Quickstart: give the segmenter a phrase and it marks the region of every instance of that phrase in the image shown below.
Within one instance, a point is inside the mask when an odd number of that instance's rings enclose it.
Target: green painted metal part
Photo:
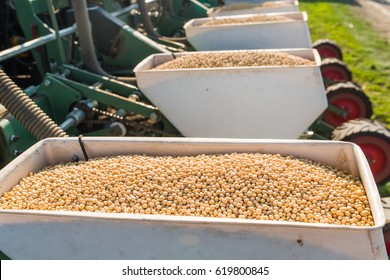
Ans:
[[[54,73],[58,71],[59,67],[72,61],[77,62],[81,61],[78,47],[73,44],[66,35],[59,38],[63,30],[59,30],[57,22],[53,10],[58,10],[64,8],[68,8],[68,1],[53,1],[53,7],[49,5],[50,1],[44,0],[16,0],[15,5],[19,23],[27,40],[31,40],[42,36],[54,34],[56,39],[48,41],[46,45],[35,48],[32,52],[35,61],[42,77],[47,73]],[[113,40],[110,54],[106,55],[101,54],[103,61],[103,67],[109,71],[130,75],[134,75],[132,69],[142,60],[152,54],[159,53],[183,51],[185,46],[171,42],[160,41],[156,42],[144,35],[128,26],[124,21],[120,30]],[[46,17],[53,23],[52,27],[41,19]],[[50,14],[52,19],[50,20]]]
[[[46,1],[38,0],[13,0],[17,13],[18,21],[27,40],[34,39],[38,37],[50,34],[55,34],[54,30],[37,15],[49,13]],[[63,36],[61,39],[65,54],[58,49],[58,42],[54,41],[47,44],[46,47],[39,47],[32,52],[35,61],[36,61],[39,72],[43,76],[48,72],[53,72],[56,70],[56,66],[60,64],[63,60],[67,61],[71,60],[69,56],[65,55],[69,53],[69,39]],[[62,8],[68,6],[68,1],[64,0],[54,0],[53,4],[56,9]]]
[[[37,96],[41,96],[46,98],[47,102],[52,110],[51,116],[54,121],[59,124],[66,120],[66,116],[71,110],[73,104],[81,100],[81,94],[65,84],[57,80],[54,75],[47,74],[44,79],[43,83],[41,84],[37,93]]]
[[[139,102],[130,100],[130,99],[108,91],[102,88],[102,84],[98,83],[95,85],[87,85],[58,76],[51,76],[52,78],[57,80],[80,92],[85,99],[90,99],[98,101],[99,103],[115,107],[126,111],[148,116],[152,113],[159,111],[156,107],[150,105],[146,105]]]
[[[181,135],[172,124],[163,115],[156,106],[150,105],[150,101],[142,95],[137,87],[126,83],[121,82],[115,79],[91,73],[77,68],[71,65],[64,65],[60,73],[47,73],[42,82],[38,87],[31,87],[27,92],[37,105],[58,124],[63,123],[69,113],[79,101],[88,99],[97,101],[100,109],[104,110],[108,107],[114,107],[117,109],[121,109],[128,113],[141,115],[147,118],[153,118],[162,125],[163,132],[177,135]],[[29,147],[36,143],[36,139],[11,115],[8,114],[0,120],[0,140],[1,144],[0,151],[0,165],[4,166]],[[104,127],[83,134],[87,136],[112,136],[117,135],[113,128],[108,127]],[[81,133],[74,126],[66,131],[69,135],[78,135]],[[140,97],[142,101],[136,101],[130,97],[135,94]]]
[[[310,126],[309,131],[311,131],[313,134],[312,139],[325,140],[329,140],[332,132],[334,129],[335,128],[322,120],[322,116],[321,116]]]
[[[59,53],[60,63],[61,65],[66,63],[67,61],[66,62],[65,52],[61,37],[59,32],[59,28],[57,19],[55,14],[55,10],[53,4],[54,3],[50,0],[46,0],[47,5],[49,14],[50,15],[50,19],[53,26],[57,44],[58,51]]]
[[[3,144],[0,148],[0,153],[1,157],[0,161],[0,165],[4,166],[21,153],[30,147],[38,141],[27,131],[25,127],[18,122],[12,115],[8,114],[0,120],[0,142]],[[49,116],[56,121],[54,115],[54,111],[52,106],[49,101],[49,97],[39,94],[39,87],[32,87],[26,94],[30,96],[37,105]]]
[[[56,40],[56,36],[53,34],[47,34],[49,35],[42,36],[38,38],[28,41],[20,45],[17,45],[11,48],[4,50],[0,51],[0,62],[11,58],[44,45],[48,43]],[[59,31],[60,36],[63,37],[71,34],[75,32],[76,29],[75,26],[71,26],[73,27],[66,28]]]
[[[113,44],[114,46],[113,50],[109,56],[102,55],[103,59],[103,67],[106,69],[112,68],[121,70],[126,69],[129,73],[133,73],[132,70],[137,64],[147,57],[152,54],[159,53],[168,53],[169,51],[165,48],[158,44],[154,41],[142,34],[134,30],[125,24],[117,35]],[[179,51],[176,48],[175,51]]]
[[[220,5],[220,0],[197,0],[201,3],[206,6],[211,7],[215,7]]]
[[[183,27],[187,20],[177,16],[166,14],[161,18],[161,19],[157,28],[158,32],[162,35],[168,37],[183,37],[185,36],[185,32]]]
[[[163,115],[156,106],[148,105],[152,103],[142,94],[138,88],[132,85],[118,81],[118,80],[98,75],[82,70],[70,65],[64,65],[64,72],[67,75],[58,75],[48,74],[48,77],[52,77],[80,93],[82,99],[90,98],[108,106],[113,106],[119,109],[122,109],[128,112],[135,113],[148,117],[152,114],[156,115],[158,120],[162,122],[164,126],[164,131],[170,133],[179,134],[177,130]],[[129,98],[132,94],[137,94],[141,99],[140,103]]]
[[[121,5],[116,1],[108,0],[104,0],[102,1],[93,1],[96,2],[101,2],[99,3],[94,3],[96,4],[100,4],[105,10],[109,12],[113,12],[121,8]]]
[[[206,3],[206,5],[199,1],[172,1],[173,7],[173,13],[168,13],[165,9],[161,9],[158,13],[152,13],[149,15],[159,34],[166,37],[179,37],[184,36],[183,27],[186,22],[192,18],[207,17],[207,11],[212,5]],[[137,8],[137,5],[131,5],[111,12],[112,14],[132,27],[136,29],[138,26],[135,22],[141,23],[140,17],[134,12]],[[166,0],[155,0],[160,7],[166,7]],[[163,45],[169,47],[169,43],[160,41]],[[107,4],[100,5],[106,9]],[[154,1],[145,1],[149,3]],[[157,39],[153,38],[151,39],[155,40]]]
[[[0,151],[0,168],[4,167],[4,166],[10,162],[17,156],[36,142],[35,138],[19,123],[13,117],[9,116],[0,120],[0,140],[1,144]]]
[[[1,251],[0,252],[0,260],[11,260],[11,258],[9,258],[6,254]]]
[[[98,102],[107,106],[112,106],[130,112],[139,114],[148,117],[153,113],[162,116],[157,107],[141,102],[135,101],[129,98],[133,93],[139,93],[139,89],[132,85],[118,81],[118,80],[102,76],[78,69],[74,66],[66,65],[64,68],[65,75],[52,74],[48,74],[45,79],[51,79],[57,83],[61,83],[72,89],[80,94],[80,99],[90,99],[98,101]],[[143,101],[149,102],[142,94]]]
[[[56,40],[48,42],[45,46],[36,47],[32,52],[33,56],[42,77],[48,72],[55,73],[62,64],[66,64],[72,61],[76,62],[80,61],[80,57],[77,46],[73,45],[69,37],[74,35],[60,36],[61,30],[59,30],[56,16],[61,9],[69,8],[69,3],[65,0],[14,0],[19,23],[27,40],[31,40],[43,36],[53,34],[55,35]],[[149,38],[131,28],[126,24],[129,20],[129,8],[127,7],[118,10],[119,6],[111,1],[105,0],[103,1],[97,1],[108,11],[112,12],[112,14],[127,20],[124,24],[112,43],[111,53],[108,55],[101,55],[104,69],[108,69],[109,73],[119,73],[129,75],[133,75],[132,69],[141,61],[148,56],[155,53],[172,52],[176,52],[186,50],[185,46],[172,42]],[[191,18],[207,17],[207,11],[210,6],[215,5],[217,1],[204,1],[190,0],[188,1],[172,1],[174,14],[164,14],[161,19],[158,29],[163,36],[169,37],[174,35],[178,30],[182,32],[184,23]]]
[[[77,47],[66,37],[74,32],[74,28],[65,28],[70,31],[64,34],[64,30],[59,30],[55,13],[64,8],[68,8],[68,1],[26,0],[15,0],[15,6],[17,11],[18,21],[27,40],[37,37],[38,43],[43,45],[37,45],[33,51],[33,55],[43,79],[41,85],[30,90],[28,94],[40,108],[50,116],[57,124],[61,124],[77,102],[83,99],[91,99],[99,102],[102,110],[109,106],[124,110],[129,113],[136,113],[147,118],[151,115],[161,123],[164,131],[173,134],[179,134],[175,128],[159,111],[156,107],[146,104],[152,104],[139,91],[136,87],[124,83],[117,80],[97,75],[81,70],[76,67],[66,64],[71,60],[76,63],[80,61],[78,57]],[[103,58],[104,65],[112,68],[116,71],[132,75],[132,70],[141,60],[154,53],[180,51],[185,48],[182,44],[160,41],[156,42],[132,29],[124,22],[114,43],[117,52]],[[8,114],[0,120],[0,141],[3,145],[0,149],[0,164],[5,165],[22,152],[34,144],[36,140],[12,115]],[[111,135],[112,129],[102,128],[87,134],[104,136]],[[138,102],[128,97],[134,93],[141,97],[143,102]],[[66,132],[71,135],[77,135],[81,133],[73,127]],[[76,48],[76,53],[71,56],[69,52],[70,48]],[[44,40],[41,36],[46,36]]]
[[[183,1],[172,1],[173,3],[173,7],[175,14],[175,15],[188,19],[197,18],[208,17],[207,12],[209,8],[203,4],[199,1],[195,0],[191,0],[189,1],[184,1],[184,3],[188,3],[183,5]]]
[[[133,93],[139,91],[139,89],[133,85],[127,84],[111,78],[106,77],[83,70],[71,65],[64,65],[63,71],[65,76],[69,79],[85,84],[89,84],[102,83],[104,88],[108,88],[119,95],[127,97]]]
[[[173,13],[164,12],[158,19],[151,18],[154,22],[159,33],[160,34],[167,37],[184,37],[185,35],[183,27],[186,22],[192,18],[196,18],[207,17],[207,13],[208,9],[215,6],[215,3],[209,3],[209,1],[195,1],[172,1],[173,9]],[[161,6],[165,5],[166,0],[160,0],[159,2]]]
[[[31,87],[25,90],[25,92],[46,114],[58,124],[62,123],[71,109],[73,104],[81,99],[81,95],[68,86],[59,83],[50,76],[46,76],[42,84],[36,87]],[[37,142],[37,141],[24,126],[19,123],[11,114],[8,114],[1,119],[0,120],[0,141],[2,145],[0,148],[0,166],[4,166],[17,156]]]
[[[340,107],[334,106],[335,105],[329,103],[328,106],[327,110],[328,110],[333,113],[339,116],[346,117],[348,116],[348,112],[345,110],[338,108]]]

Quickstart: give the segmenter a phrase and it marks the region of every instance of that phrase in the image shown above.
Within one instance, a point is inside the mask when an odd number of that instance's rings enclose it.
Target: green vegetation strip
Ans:
[[[374,118],[383,122],[390,128],[390,44],[375,31],[369,23],[360,17],[353,5],[355,1],[330,1],[300,0],[300,10],[308,13],[308,23],[311,34],[312,41],[314,42],[319,39],[330,39],[336,41],[343,51],[343,59],[353,73],[353,80],[358,83],[369,97],[373,104],[374,112]]]

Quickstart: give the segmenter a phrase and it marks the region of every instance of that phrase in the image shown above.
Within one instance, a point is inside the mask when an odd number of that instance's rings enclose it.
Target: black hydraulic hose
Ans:
[[[104,71],[98,61],[95,51],[92,35],[92,29],[91,24],[89,20],[89,15],[88,13],[86,0],[71,0],[72,5],[77,26],[78,37],[81,50],[82,57],[84,61],[86,68],[90,71],[97,74],[110,77],[111,75]]]
[[[28,97],[0,68],[0,102],[38,141],[49,137],[67,137],[67,134]]]

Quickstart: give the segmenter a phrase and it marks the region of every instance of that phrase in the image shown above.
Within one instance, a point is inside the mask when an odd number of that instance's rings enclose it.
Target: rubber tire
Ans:
[[[350,120],[359,118],[363,118],[370,119],[373,113],[372,104],[369,98],[359,87],[354,84],[350,82],[344,83],[337,83],[327,87],[326,91],[328,103],[333,105],[341,109],[345,109],[348,113],[347,117],[338,116],[330,111],[326,110],[323,115],[323,121],[324,121],[334,127],[340,126],[343,123]]]
[[[331,58],[335,58],[341,61],[343,60],[343,56],[341,48],[337,45],[337,43],[331,40],[325,39],[320,39],[315,42],[312,46],[312,47],[316,49],[320,55],[322,59]]]
[[[357,144],[362,149],[368,160],[372,173],[377,184],[378,185],[382,184],[390,180],[390,131],[378,122],[365,119],[356,119],[344,123],[333,131],[331,136],[332,140],[347,141]]]
[[[320,67],[322,76],[326,85],[333,81],[344,82],[348,81],[352,81],[352,73],[344,62],[334,58],[327,58],[322,61]]]

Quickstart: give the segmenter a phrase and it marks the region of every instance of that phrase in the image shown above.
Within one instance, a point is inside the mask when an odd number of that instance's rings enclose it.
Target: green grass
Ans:
[[[377,119],[383,122],[390,128],[390,44],[377,33],[368,22],[364,20],[351,8],[354,2],[353,0],[347,1],[340,1],[332,0],[328,1],[304,0],[300,0],[300,10],[308,12],[308,23],[311,34],[312,41],[314,42],[318,39],[323,39],[327,38],[336,41],[343,51],[343,59],[353,73],[353,80],[358,83],[369,97],[373,104],[374,114],[373,118]]]

